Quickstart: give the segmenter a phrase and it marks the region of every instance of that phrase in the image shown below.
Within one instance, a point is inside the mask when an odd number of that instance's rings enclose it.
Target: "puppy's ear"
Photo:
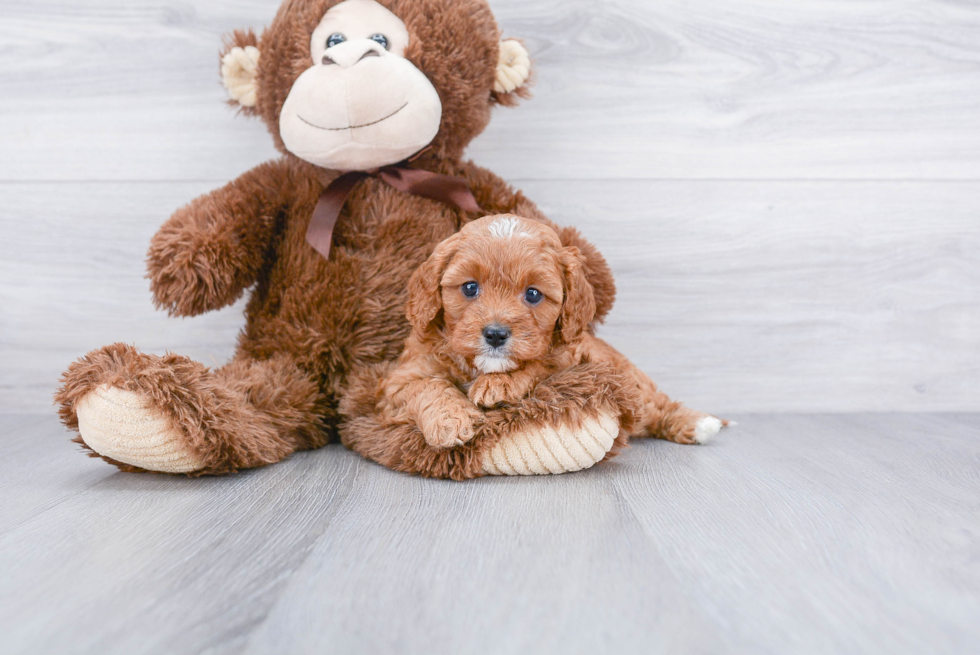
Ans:
[[[596,318],[596,306],[593,288],[587,280],[584,259],[577,247],[567,247],[562,250],[561,260],[565,273],[565,295],[559,320],[560,334],[563,342],[570,343],[578,339],[591,322]]]
[[[405,313],[415,332],[421,337],[440,316],[442,308],[441,279],[446,268],[458,249],[459,237],[457,233],[440,243],[426,261],[413,273],[408,285],[408,301]]]
[[[238,107],[246,115],[256,115],[256,110],[258,87],[257,77],[260,54],[258,36],[251,30],[237,30],[225,38],[225,45],[221,53],[221,69],[222,81],[228,93],[230,105]]]

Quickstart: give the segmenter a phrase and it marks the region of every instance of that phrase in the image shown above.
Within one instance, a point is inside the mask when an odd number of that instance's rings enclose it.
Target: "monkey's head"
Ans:
[[[266,123],[279,149],[318,166],[338,170],[366,170],[402,161],[429,145],[436,156],[458,160],[467,144],[487,126],[493,104],[511,105],[526,95],[530,64],[526,50],[516,40],[501,41],[499,30],[485,0],[286,0],[260,40],[252,31],[237,31],[229,37],[222,59],[222,76],[233,102],[247,114],[260,116]]]

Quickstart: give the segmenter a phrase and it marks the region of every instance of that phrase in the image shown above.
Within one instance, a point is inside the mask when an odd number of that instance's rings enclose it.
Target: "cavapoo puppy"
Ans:
[[[542,223],[512,215],[498,215],[475,220],[441,243],[410,280],[407,313],[413,329],[397,365],[384,383],[384,411],[397,420],[414,422],[432,448],[452,448],[472,439],[483,418],[482,410],[520,401],[548,376],[584,362],[607,362],[634,384],[643,404],[633,436],[655,436],[683,443],[702,443],[719,431],[723,422],[670,400],[653,382],[613,348],[593,335],[596,306],[578,248],[562,246],[556,233]]]

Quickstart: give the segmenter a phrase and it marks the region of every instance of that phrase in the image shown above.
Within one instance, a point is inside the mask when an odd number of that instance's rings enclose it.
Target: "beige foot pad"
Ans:
[[[602,460],[612,447],[620,428],[618,415],[602,414],[596,418],[584,421],[578,429],[573,430],[566,426],[545,426],[532,429],[501,439],[485,457],[482,470],[489,475],[545,475],[577,471],[588,468]]]
[[[80,400],[76,406],[80,434],[86,445],[101,455],[123,463],[149,470],[170,473],[189,473],[203,468],[203,462],[185,446],[182,435],[171,426],[168,420],[143,397],[138,394],[113,387],[103,386],[94,390]]]

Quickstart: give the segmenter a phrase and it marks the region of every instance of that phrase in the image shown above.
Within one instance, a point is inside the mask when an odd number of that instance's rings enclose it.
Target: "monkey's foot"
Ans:
[[[574,427],[563,424],[530,427],[522,431],[502,437],[484,456],[482,466],[483,472],[489,475],[543,475],[579,471],[590,467],[606,458],[620,432],[620,419],[618,414],[603,412],[592,418],[586,418]]]
[[[77,401],[75,406],[80,436],[86,446],[102,457],[145,470],[169,473],[190,473],[204,468],[204,461],[190,449],[182,432],[173,426],[170,420],[159,411],[149,399],[137,393],[102,384]]]
[[[64,425],[80,434],[74,440],[96,455],[126,471],[143,470],[171,473],[192,473],[206,469],[206,453],[194,447],[188,429],[200,423],[201,410],[208,398],[213,395],[213,385],[207,388],[201,383],[207,379],[206,368],[186,358],[171,354],[164,357],[140,353],[134,346],[114,344],[93,351],[71,364],[62,377],[62,385],[54,396]],[[198,438],[197,444],[213,445],[204,440]]]

